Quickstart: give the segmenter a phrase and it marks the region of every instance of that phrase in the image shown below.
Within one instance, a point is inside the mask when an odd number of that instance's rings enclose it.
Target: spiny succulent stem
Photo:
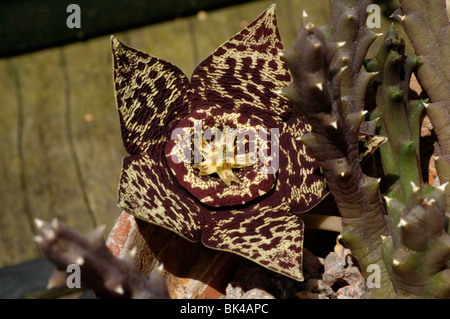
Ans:
[[[37,218],[35,218],[34,221],[35,224],[38,229],[41,229],[44,224],[44,223],[41,219]]]

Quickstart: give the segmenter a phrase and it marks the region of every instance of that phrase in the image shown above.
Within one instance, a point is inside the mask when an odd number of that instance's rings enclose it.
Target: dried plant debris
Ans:
[[[310,278],[303,285],[303,289],[295,295],[302,299],[365,299],[369,297],[370,290],[367,285],[364,277],[358,265],[352,256],[350,250],[337,242],[333,252],[329,253],[323,261],[323,270],[319,277]]]
[[[250,262],[244,262],[237,267],[232,281],[227,285],[225,299],[259,299],[273,298],[278,299],[289,299],[296,298],[295,294],[303,287],[303,284],[281,275],[274,273],[255,264]],[[321,278],[323,271],[323,258],[317,257],[304,247],[304,268],[305,281],[314,278]]]
[[[369,298],[370,290],[366,284],[366,280],[361,272],[357,263],[351,255],[351,251],[343,246],[338,242],[335,247],[333,252],[330,252],[325,258],[317,257],[305,248],[304,254],[305,262],[304,266],[305,280],[302,284],[293,280],[268,271],[255,264],[247,262],[240,265],[237,269],[233,279],[228,285],[226,289],[225,299],[291,299],[295,298],[306,299],[365,299]]]

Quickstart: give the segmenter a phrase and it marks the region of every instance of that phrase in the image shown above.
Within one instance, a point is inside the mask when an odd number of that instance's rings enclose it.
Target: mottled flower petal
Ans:
[[[305,212],[311,209],[321,202],[329,192],[326,188],[325,180],[320,170],[320,166],[317,162],[311,155],[307,147],[298,140],[300,136],[311,131],[311,127],[301,118],[296,118],[282,124],[280,136],[280,151],[279,180],[281,191],[284,195],[293,213],[299,213]]]
[[[191,241],[196,242],[200,240],[201,222],[201,213],[204,208],[200,206],[193,198],[191,198],[171,175],[167,166],[162,159],[162,154],[152,154],[152,156],[145,154],[141,156],[129,156],[124,159],[122,173],[119,188],[119,206],[126,211],[145,221],[153,223],[173,231],[185,238]]]
[[[116,38],[112,37],[111,41],[114,61],[114,76],[118,110],[120,117],[121,128],[124,145],[129,154],[133,155],[146,151],[154,145],[160,143],[164,143],[170,137],[170,133],[174,125],[190,112],[187,94],[190,87],[189,81],[182,71],[172,64],[137,50],[130,48],[119,42]]]
[[[297,216],[290,213],[289,208],[284,204],[274,205],[273,201],[278,199],[271,198],[245,209],[214,212],[204,218],[206,225],[202,231],[202,241],[205,246],[216,249],[232,252],[245,257],[271,270],[301,281],[303,280],[302,265],[303,232],[304,228],[303,222]]]
[[[274,4],[252,23],[221,46],[210,56],[201,63],[195,70],[192,76],[192,86],[200,96],[199,104],[210,106],[218,105],[231,111],[251,117],[270,128],[274,126],[276,122],[287,120],[292,110],[292,106],[288,100],[278,94],[282,88],[288,85],[291,79],[286,64],[282,59],[279,53],[283,52],[283,47],[277,27]]]

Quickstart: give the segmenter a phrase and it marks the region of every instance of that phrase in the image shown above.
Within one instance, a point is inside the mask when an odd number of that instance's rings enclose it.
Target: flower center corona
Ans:
[[[274,188],[277,177],[267,169],[272,164],[259,156],[261,148],[267,149],[267,141],[259,136],[260,125],[244,115],[217,107],[208,107],[195,110],[175,127],[170,140],[167,141],[165,151],[167,161],[173,174],[182,187],[201,202],[212,207],[243,205],[264,195]],[[215,173],[220,178],[212,178]]]
[[[241,154],[236,154],[237,148],[235,144],[231,143],[227,140],[226,134],[222,134],[221,138],[210,143],[208,143],[203,137],[201,144],[199,140],[194,140],[194,143],[197,150],[201,150],[202,157],[205,158],[203,162],[194,164],[193,167],[199,170],[200,176],[206,176],[214,174],[217,174],[222,181],[228,186],[230,186],[232,182],[239,183],[240,181],[238,177],[233,173],[232,169],[239,169],[254,165],[254,163],[249,162],[249,157],[247,153]],[[234,138],[230,141],[234,142]]]

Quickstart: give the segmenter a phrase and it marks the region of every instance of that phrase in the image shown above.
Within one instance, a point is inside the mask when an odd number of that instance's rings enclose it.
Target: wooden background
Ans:
[[[122,144],[113,88],[110,35],[14,57],[0,59],[0,206],[0,266],[13,264],[41,256],[32,238],[35,233],[34,219],[39,218],[48,221],[55,217],[84,233],[99,225],[106,225],[107,234],[121,212],[116,204],[118,183],[122,159],[126,154]],[[278,25],[285,47],[289,47],[294,41],[300,22],[302,10],[306,10],[313,21],[318,25],[327,24],[329,15],[328,0],[273,0],[252,2],[207,12],[200,12],[196,15],[126,31],[114,34],[119,40],[132,47],[152,54],[175,64],[187,74],[191,74],[196,65],[209,55],[220,45],[258,16],[273,3],[277,4]],[[375,32],[384,32],[390,22],[383,21],[383,27]]]

